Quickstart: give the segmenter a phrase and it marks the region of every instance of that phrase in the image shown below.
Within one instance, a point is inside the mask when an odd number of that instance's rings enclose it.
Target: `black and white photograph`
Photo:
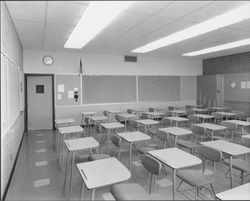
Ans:
[[[250,1],[225,1],[220,0],[168,1],[1,1],[1,201],[62,201],[95,200],[114,201],[139,200],[250,200]]]

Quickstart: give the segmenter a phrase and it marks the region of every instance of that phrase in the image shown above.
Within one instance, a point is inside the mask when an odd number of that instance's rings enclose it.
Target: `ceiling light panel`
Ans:
[[[246,38],[248,39],[245,39],[229,43],[227,43],[225,44],[212,47],[203,49],[201,50],[196,51],[183,54],[181,55],[186,56],[195,56],[209,53],[216,52],[229,49],[235,48],[243,46],[250,45],[250,38]]]
[[[132,3],[132,1],[90,1],[86,9],[77,24],[64,46],[66,48],[71,48],[80,49],[83,47],[111,22],[114,19],[118,16],[121,11],[122,11]]]
[[[203,22],[190,27],[178,32],[172,34],[149,43],[141,47],[132,50],[132,52],[139,53],[143,53],[155,50],[175,43],[195,37],[202,34],[216,30],[220,28],[225,27],[244,20],[250,18],[250,3],[244,5],[230,11],[223,14],[210,19]]]

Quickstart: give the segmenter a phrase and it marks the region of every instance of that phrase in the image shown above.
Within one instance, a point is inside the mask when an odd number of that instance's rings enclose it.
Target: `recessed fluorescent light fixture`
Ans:
[[[64,45],[64,48],[71,48],[80,49],[84,46],[92,39],[104,28],[114,19],[119,15],[119,13],[129,6],[134,1],[89,1],[89,2],[83,14],[68,39]]]
[[[229,43],[227,43],[225,44],[212,47],[203,49],[201,50],[196,51],[183,54],[181,55],[186,56],[195,56],[209,53],[225,50],[234,48],[242,46],[250,45],[250,38],[246,38],[248,39],[245,39]]]
[[[184,40],[189,39],[202,34],[219,29],[220,28],[225,27],[244,20],[250,18],[250,3],[248,3],[244,5],[230,11],[223,14],[210,19],[203,22],[190,27],[178,32],[172,34],[149,43],[133,50],[130,52],[139,53],[144,53],[179,42]]]

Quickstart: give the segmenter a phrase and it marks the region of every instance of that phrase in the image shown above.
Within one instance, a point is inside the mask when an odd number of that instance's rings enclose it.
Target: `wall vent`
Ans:
[[[137,56],[124,56],[124,61],[127,62],[137,62]]]

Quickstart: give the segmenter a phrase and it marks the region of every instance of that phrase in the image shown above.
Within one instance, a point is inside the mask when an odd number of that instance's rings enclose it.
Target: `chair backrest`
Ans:
[[[156,135],[160,140],[164,141],[168,141],[168,134],[165,133],[159,130],[158,131],[156,134]]]
[[[120,115],[119,114],[115,114],[115,120],[118,122],[120,122]]]
[[[195,116],[191,115],[188,115],[188,118],[191,123],[191,124],[195,124],[199,122],[199,118]]]
[[[174,110],[174,106],[168,106],[168,110],[172,110],[170,111]]]
[[[241,120],[242,119],[243,119],[245,114],[244,113],[243,111],[233,111],[231,112],[236,114],[236,118]]]
[[[243,136],[241,138],[241,144],[249,148],[250,148],[250,138],[247,138]]]
[[[150,107],[148,109],[149,112],[154,112],[154,108]]]
[[[168,110],[166,110],[164,114],[164,116],[169,117],[173,116],[172,115],[172,112]]]
[[[171,120],[164,117],[163,117],[161,121],[162,125],[166,127],[170,126],[171,124]]]
[[[141,162],[146,169],[151,173],[155,175],[159,175],[161,171],[161,162],[158,160],[154,158],[148,154],[143,154],[141,157]]]
[[[233,123],[229,122],[222,121],[221,124],[223,126],[227,127],[228,130],[236,130],[237,129],[237,125]]]
[[[130,114],[134,113],[133,112],[131,109],[127,109],[127,113]]]
[[[211,115],[215,117],[215,119],[223,120],[221,119],[223,119],[223,115],[219,113],[215,112],[214,111]]]
[[[97,133],[101,133],[102,131],[102,127],[100,125],[96,124],[95,123],[94,128]]]
[[[108,116],[108,112],[104,110],[103,113],[106,117]]]
[[[191,109],[193,107],[190,105],[185,105],[185,109]]]
[[[141,114],[141,118],[144,119],[148,119],[148,117],[147,113],[143,112]]]
[[[121,143],[121,138],[119,136],[115,135],[114,134],[111,138],[112,143],[117,147],[120,147]]]
[[[84,121],[86,124],[90,124],[90,117],[86,116],[85,118],[84,116]]]
[[[196,147],[196,152],[202,156],[205,160],[208,160],[214,162],[218,162],[222,160],[223,156],[221,151],[205,146],[201,145],[201,146]]]
[[[186,111],[187,115],[191,115],[195,113],[193,109],[192,111],[191,107],[190,109],[186,109]]]
[[[250,122],[250,117],[247,117],[246,120],[248,122]]]
[[[129,125],[136,129],[137,131],[139,128],[139,123],[132,119],[130,120],[129,121]]]
[[[206,130],[202,127],[196,125],[192,125],[191,127],[191,131],[196,134],[199,135],[203,136],[205,131]]]

